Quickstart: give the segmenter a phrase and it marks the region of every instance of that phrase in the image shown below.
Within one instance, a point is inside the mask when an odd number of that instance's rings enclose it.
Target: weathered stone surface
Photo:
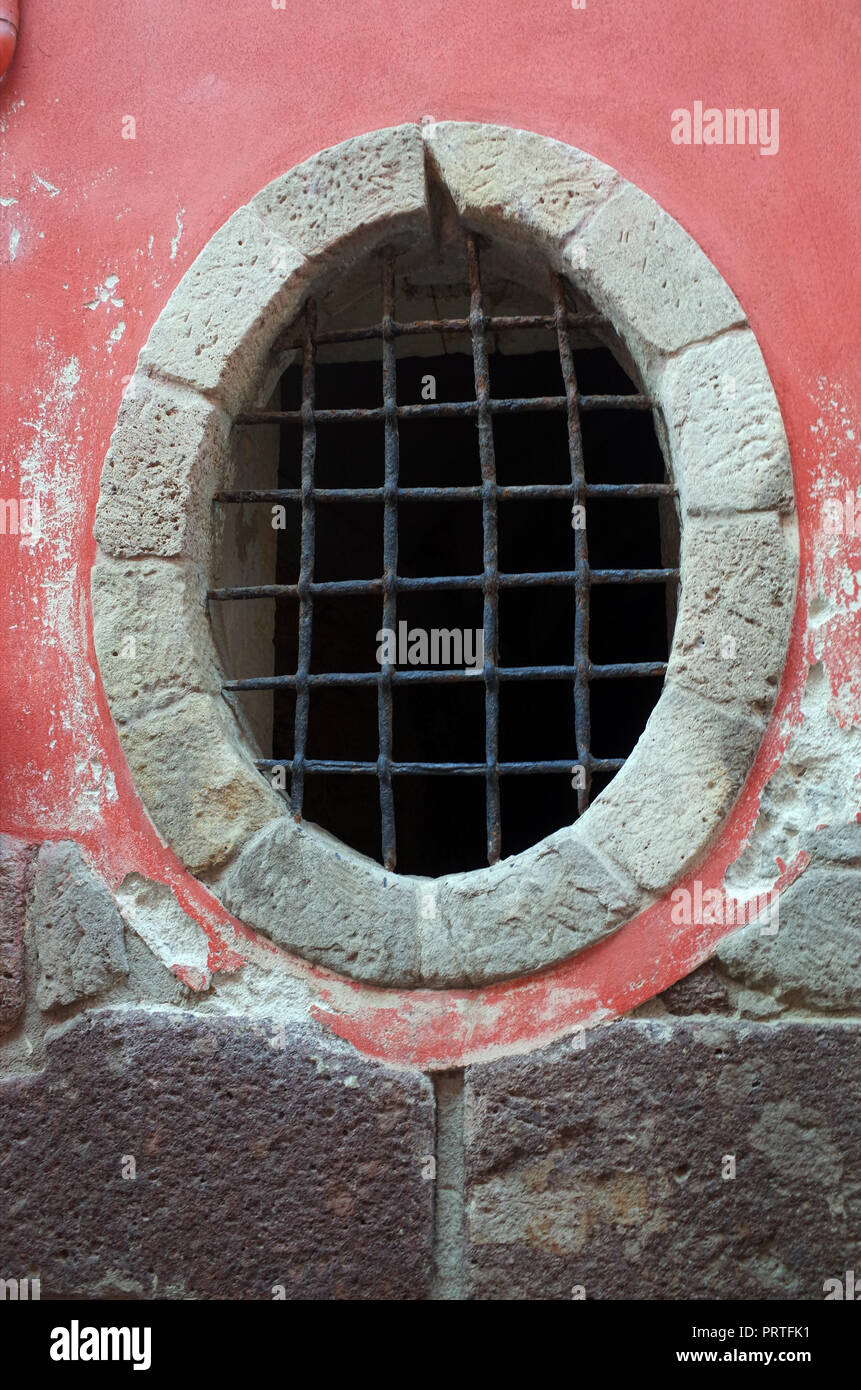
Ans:
[[[218,480],[226,473],[230,416],[194,392],[153,380],[138,372],[132,383],[134,390],[125,398],[102,473],[100,498],[94,529],[97,541],[106,553],[120,557],[146,555],[207,557],[210,549],[211,499]]]
[[[70,841],[44,843],[36,860],[27,919],[34,936],[40,971],[36,994],[39,1007],[44,1010],[99,994],[128,971],[122,919],[106,886],[85,863],[77,843]]]
[[[114,717],[119,726],[152,713],[191,691],[217,693],[222,680],[205,605],[206,586],[196,565],[153,559],[119,562],[102,561],[94,567],[91,580],[94,604],[94,641],[102,677]]]
[[[778,403],[756,338],[750,328],[742,328],[689,348],[668,361],[661,374],[659,391],[673,473],[679,480],[682,507],[689,514],[763,510],[790,511],[793,506],[793,481],[788,445]]]
[[[417,983],[419,969],[417,879],[390,874],[317,827],[297,824],[284,814],[250,841],[213,886],[223,904],[246,924],[256,927],[282,946],[341,973],[387,985]]]
[[[269,820],[285,815],[283,802],[260,775],[238,742],[234,720],[223,700],[215,696],[191,693],[179,702],[125,727],[122,745],[137,788],[162,835],[192,872],[209,871],[230,857],[241,844]]]
[[[23,1009],[25,996],[23,937],[24,928],[26,879],[35,851],[33,845],[4,833],[0,837],[0,1035],[15,1025]]]
[[[354,978],[390,986],[468,986],[525,973],[571,955],[618,928],[644,904],[643,892],[581,843],[573,829],[563,829],[517,859],[489,870],[437,880],[391,875],[316,827],[298,826],[286,816],[261,830],[211,885],[230,912],[286,948]]]
[[[858,1010],[861,1006],[861,868],[811,868],[781,893],[778,904],[778,929],[775,935],[764,935],[756,924],[744,927],[721,942],[715,954],[738,983],[772,996],[780,1007],[807,1007],[825,1010]]]
[[[429,882],[420,912],[422,977],[425,984],[480,984],[533,971],[538,961],[545,966],[563,959],[609,935],[645,905],[645,895],[613,867],[603,863],[583,841],[576,826],[564,828],[515,858],[490,869],[441,881],[435,890]],[[434,910],[423,906],[429,900]]]
[[[319,153],[267,185],[248,205],[274,232],[310,259],[324,257],[337,262],[342,270],[345,263],[410,230],[427,230],[423,142],[419,126],[407,124],[361,135]]]
[[[805,833],[805,848],[812,865],[837,864],[861,868],[861,822],[855,820],[850,823],[819,826]]]
[[[260,385],[266,356],[277,332],[298,311],[308,278],[299,273],[306,264],[301,252],[264,225],[251,207],[240,207],[212,237],[187,272],[157,320],[140,355],[139,366],[181,380],[197,390],[212,392],[229,411],[252,407],[255,391]]]
[[[682,586],[668,673],[669,678],[720,703],[732,704],[751,717],[766,716],[774,703],[785,661],[792,616],[797,563],[794,522],[772,513],[757,513],[741,517],[716,519],[689,518],[682,533]]]
[[[405,1299],[426,1297],[430,1279],[433,1183],[421,1178],[434,1146],[432,1095],[427,1079],[372,1064],[308,1027],[271,1028],[183,1014],[126,1011],[91,1015],[51,1038],[45,1072],[0,1084],[0,1228],[3,1232],[3,1273],[39,1271],[44,1296],[272,1299],[278,1285],[288,1299]]]
[[[762,736],[763,726],[673,683],[668,682],[631,757],[578,822],[585,839],[650,891],[658,893],[670,887],[701,854],[738,795]]]
[[[713,962],[709,961],[678,981],[657,997],[671,1015],[726,1014],[731,1011],[726,984],[718,975]]]
[[[627,183],[590,217],[582,232],[569,240],[564,251],[576,280],[581,283],[598,310],[608,316],[642,371],[647,374],[656,361],[655,354],[666,354],[745,321],[745,315],[726,282],[686,231],[641,190]]]
[[[561,241],[620,184],[620,176],[607,165],[563,143],[530,132],[466,122],[440,122],[426,126],[425,137],[432,164],[467,225],[518,245],[534,248],[536,241],[560,264]]]
[[[622,1021],[587,1033],[584,1050],[561,1044],[541,1053],[468,1069],[466,1097],[468,1295],[476,1299],[567,1299],[581,1285],[588,1299],[822,1299],[824,1279],[855,1267],[861,1206],[854,1172],[861,1099],[857,1085],[861,1032],[856,1024],[741,1024],[712,1019],[702,1022]],[[722,1178],[724,1156],[735,1155],[735,1178]]]

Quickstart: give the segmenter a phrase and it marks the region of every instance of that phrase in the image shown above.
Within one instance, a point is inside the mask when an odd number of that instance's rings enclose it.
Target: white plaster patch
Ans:
[[[758,818],[746,849],[728,870],[725,887],[741,900],[770,891],[778,874],[777,858],[789,863],[799,851],[807,851],[809,832],[816,827],[855,824],[861,790],[858,775],[861,764],[861,727],[841,728],[831,709],[829,684],[821,664],[810,669],[801,704],[801,718],[792,733],[782,761],[763,791]]]
[[[115,891],[114,896],[124,920],[146,943],[155,956],[171,971],[176,967],[193,972],[199,977],[203,988],[208,988],[211,978],[208,963],[208,939],[200,925],[186,914],[167,885],[152,882],[137,874],[128,875]]]

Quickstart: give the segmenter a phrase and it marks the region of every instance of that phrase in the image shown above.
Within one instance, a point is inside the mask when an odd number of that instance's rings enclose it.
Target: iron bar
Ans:
[[[393,584],[397,592],[461,590],[482,590],[486,584],[484,575],[466,576],[435,576],[421,577],[397,576]],[[591,584],[638,584],[676,582],[679,577],[679,569],[590,570]],[[507,574],[498,573],[496,577],[497,588],[552,587],[576,587],[577,579],[576,571],[565,570]],[[209,591],[208,598],[218,601],[301,597],[301,584],[274,584],[214,589]],[[383,579],[319,581],[307,584],[307,593],[311,596],[336,596],[384,593]]]
[[[483,574],[483,677],[485,685],[485,740],[487,855],[489,865],[497,863],[501,852],[500,802],[498,760],[499,720],[498,659],[498,586],[497,486],[492,418],[490,408],[490,386],[478,249],[474,233],[468,232],[467,239],[470,291],[469,323],[472,345],[480,464],[482,484]]]
[[[393,330],[395,283],[393,248],[389,247],[385,251],[383,281],[382,357],[385,422],[385,473],[383,529],[384,543],[383,604],[382,629],[394,630],[396,618],[398,545],[397,494],[399,466],[395,342]],[[379,742],[378,772],[381,815],[382,861],[387,869],[394,870],[396,862],[396,841],[394,804],[391,779],[393,732],[392,665],[386,660],[381,663],[378,681],[378,720]]]
[[[486,776],[485,762],[472,763],[391,762],[390,769],[391,775],[465,775]],[[562,773],[570,774],[573,768],[573,759],[529,762],[503,762],[496,764],[499,775],[536,775]],[[379,776],[377,761],[360,762],[304,759],[304,770],[313,773]],[[291,759],[258,759],[255,764],[262,772],[281,768],[290,773],[292,766]],[[624,765],[625,758],[591,759],[591,766],[596,771],[616,771]]]
[[[449,318],[400,322],[392,319],[389,330],[392,337],[418,336],[432,334],[470,333],[469,318]],[[510,316],[491,316],[485,319],[485,329],[489,332],[501,332],[525,329],[555,329],[555,316],[541,315],[514,315]],[[379,323],[366,326],[323,332],[316,337],[318,346],[341,344],[379,339],[384,336],[384,323]],[[597,313],[572,314],[568,315],[570,328],[587,328],[607,323],[606,317]],[[288,335],[284,335],[275,343],[275,350],[281,352],[300,349],[303,344],[291,342]]]
[[[488,399],[480,403],[476,401],[452,402],[423,402],[398,405],[395,409],[397,419],[477,417],[481,411],[491,414],[510,414],[536,412],[565,412],[567,408],[566,396],[533,397]],[[580,411],[613,410],[650,410],[654,407],[650,398],[638,393],[626,394],[605,394],[582,396],[579,400]],[[354,423],[386,421],[386,406],[373,407],[329,408],[319,410],[314,414],[318,423]],[[235,423],[239,425],[270,424],[289,425],[302,423],[301,410],[285,411],[255,411],[238,414]]]
[[[315,548],[315,504],[313,494],[314,470],[316,450],[316,428],[314,408],[315,390],[315,344],[316,312],[314,302],[310,300],[306,308],[302,376],[302,498],[300,568],[299,582],[296,587],[299,603],[298,665],[296,679],[293,774],[291,781],[291,812],[297,820],[301,819],[304,796],[305,763],[310,705],[310,691],[308,680],[311,658],[313,611],[313,580]]]
[[[676,485],[666,483],[606,484],[584,484],[579,490],[575,484],[545,484],[497,486],[498,501],[567,500],[580,496],[587,498],[648,499],[679,495]],[[429,486],[397,488],[395,492],[397,501],[481,501],[483,489],[479,486]],[[301,489],[247,489],[216,493],[214,500],[223,503],[271,503],[300,502],[302,495]],[[317,503],[380,503],[386,499],[386,488],[356,488],[314,489],[313,496]]]
[[[577,788],[578,814],[582,815],[589,803],[592,769],[590,758],[590,697],[588,671],[589,656],[590,576],[586,527],[574,525],[575,584],[574,647],[576,671],[574,682],[574,718],[578,762],[583,769],[583,786]],[[567,313],[561,277],[555,276],[553,282],[558,346],[562,373],[566,392],[568,445],[572,484],[575,489],[573,507],[582,506],[585,483],[585,474],[578,404],[578,387],[567,323]]]
[[[398,685],[412,684],[443,685],[475,682],[482,672],[476,668],[438,668],[423,667],[413,669],[391,668],[391,683]],[[664,677],[667,667],[667,662],[639,662],[598,665],[587,664],[586,675],[588,680]],[[578,666],[497,667],[499,681],[513,682],[573,680],[578,673]],[[321,672],[309,674],[306,678],[308,686],[324,688],[343,686],[372,687],[379,684],[379,672]],[[224,681],[222,689],[229,692],[276,689],[295,689],[298,677],[293,673]]]

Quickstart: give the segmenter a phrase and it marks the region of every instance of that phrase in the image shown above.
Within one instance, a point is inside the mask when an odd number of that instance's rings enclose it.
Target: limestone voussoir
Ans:
[[[116,557],[156,555],[207,560],[210,548],[210,504],[217,481],[228,468],[230,417],[213,403],[194,392],[149,377],[145,372],[137,371],[127,392],[102,473],[100,498],[94,528],[95,536],[105,554]]]
[[[422,932],[422,982],[432,986],[456,978],[473,986],[531,972],[538,958],[545,966],[564,959],[611,934],[645,905],[648,897],[613,866],[603,863],[584,841],[578,825],[562,829],[518,856],[486,870],[443,880],[435,891],[431,883],[420,907],[419,919]],[[429,900],[433,908],[423,906]]]
[[[789,450],[779,406],[756,338],[750,328],[741,328],[689,347],[665,363],[658,386],[671,465],[679,486],[681,505],[686,515],[728,514],[756,510],[792,511],[793,483]]]
[[[750,720],[733,708],[724,708],[669,679],[630,758],[578,824],[587,842],[616,863],[645,888],[655,894],[664,892],[703,854],[716,829],[738,796],[762,736],[765,722]]]
[[[379,865],[352,851],[315,825],[297,825],[285,815],[276,823],[267,826],[250,841],[213,886],[227,909],[287,949],[298,951],[303,957],[352,977],[370,979],[387,986],[413,985],[419,980],[417,880],[385,872]]]
[[[273,231],[309,259],[335,262],[340,268],[384,243],[415,231],[427,232],[427,206],[422,134],[419,125],[407,124],[366,133],[320,152],[270,183],[250,201],[249,206]]]
[[[732,704],[749,717],[766,716],[773,706],[784,664],[792,618],[797,563],[794,520],[774,513],[748,513],[725,518],[688,518],[682,533],[682,587],[669,666],[669,678],[720,703]]]
[[[651,387],[663,356],[745,322],[744,312],[724,279],[685,230],[643,191],[628,183],[600,207],[579,232],[565,243],[565,260],[574,282],[581,285],[599,312],[607,315],[638,367],[647,389]]]
[[[563,143],[531,132],[466,122],[439,122],[426,126],[425,137],[432,165],[464,221],[475,229],[533,250],[537,241],[559,270],[562,241],[619,186],[619,174],[597,159]]]
[[[210,694],[192,693],[180,702],[127,726],[123,733],[123,747],[137,787],[163,837],[192,873],[204,873],[223,863],[267,821],[284,816],[283,802],[261,777],[240,744],[233,717],[223,700]]]
[[[140,366],[211,394],[230,412],[236,412],[243,403],[251,401],[261,383],[267,354],[279,329],[297,313],[308,284],[308,267],[301,252],[262,221],[250,207],[240,207],[207,243],[182,280],[155,323],[139,359]]]
[[[192,691],[218,694],[222,678],[206,610],[206,581],[197,564],[154,557],[131,560],[101,559],[92,572],[95,646],[99,667],[114,717],[121,727],[136,718],[144,718]]]

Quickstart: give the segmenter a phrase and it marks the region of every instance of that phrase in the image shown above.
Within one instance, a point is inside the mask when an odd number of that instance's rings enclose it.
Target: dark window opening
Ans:
[[[230,689],[273,689],[272,756],[259,764],[266,775],[283,763],[294,813],[397,872],[436,875],[472,869],[523,850],[581,815],[633,749],[661,690],[672,631],[677,546],[671,487],[646,401],[606,347],[588,339],[558,284],[555,302],[528,311],[545,317],[545,332],[530,320],[530,351],[511,350],[515,326],[506,321],[505,352],[482,305],[477,250],[470,237],[472,332],[448,335],[444,354],[399,354],[393,256],[384,267],[384,312],[375,360],[317,360],[312,309],[306,318],[304,358],[285,372],[281,384],[278,492],[289,512],[287,528],[279,532],[275,576],[274,679],[228,681]],[[444,636],[436,657],[412,666],[402,647],[392,667],[377,660],[385,613],[397,634],[484,632],[484,668],[468,675]],[[434,378],[436,411],[422,409],[427,378]],[[574,505],[585,510],[585,532],[571,525]]]

